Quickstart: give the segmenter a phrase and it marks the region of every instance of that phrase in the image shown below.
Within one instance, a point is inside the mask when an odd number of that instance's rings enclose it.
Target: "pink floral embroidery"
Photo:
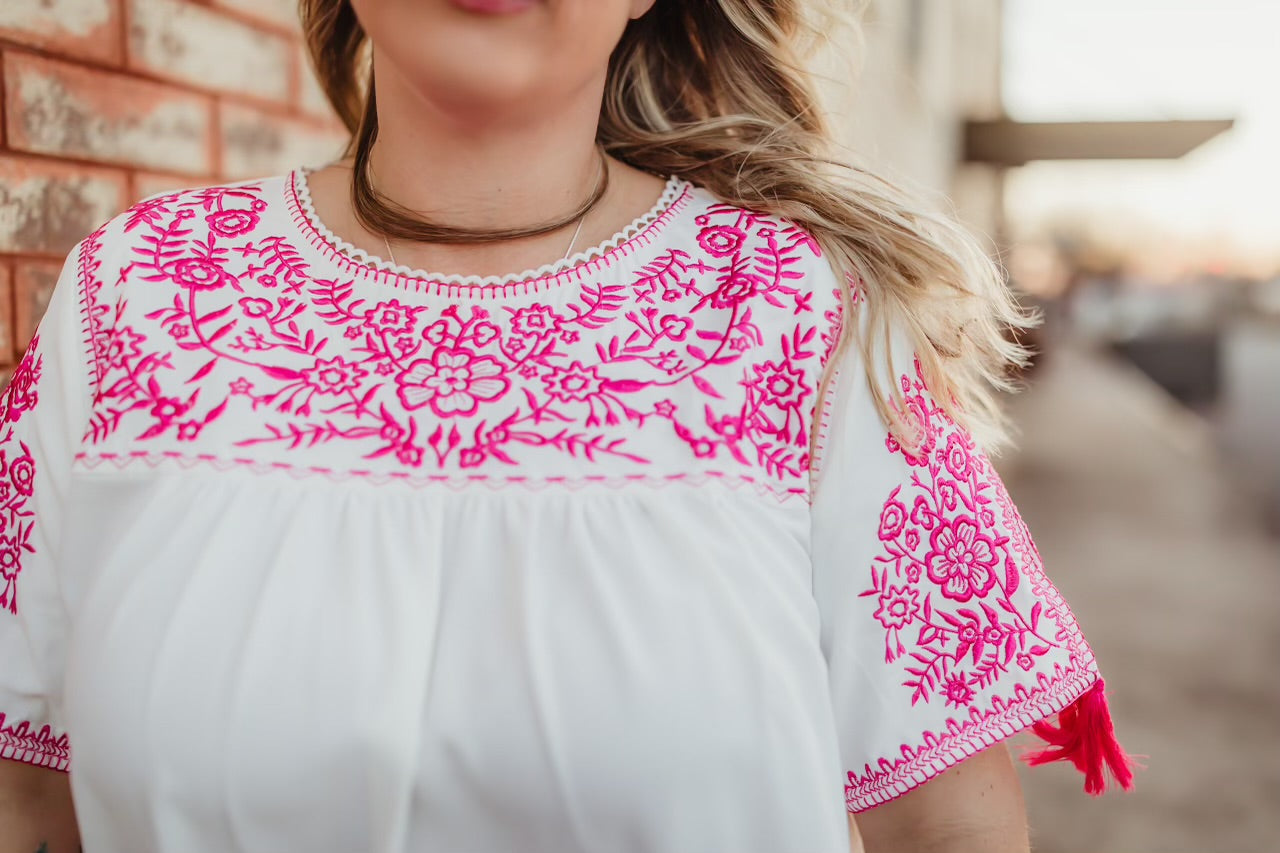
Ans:
[[[1025,614],[1014,604],[1013,595],[1022,581],[1019,558],[1010,551],[1010,537],[1000,534],[989,506],[996,498],[998,478],[985,455],[975,451],[974,441],[937,406],[924,383],[917,359],[915,379],[904,375],[901,383],[915,422],[926,430],[916,452],[903,448],[890,433],[884,443],[911,467],[910,483],[896,487],[883,504],[878,534],[885,550],[871,570],[872,584],[862,595],[884,597],[897,588],[891,578],[921,596],[920,622],[909,638],[903,635],[906,623],[886,623],[885,660],[892,664],[905,656],[904,672],[912,703],[925,702],[940,692],[948,704],[969,705],[980,691],[993,688],[1020,654],[1033,660],[1059,646],[1055,638],[1041,630],[1042,604],[1038,601]]]
[[[454,349],[440,348],[433,353],[431,359],[414,361],[405,372],[397,378],[400,399],[408,409],[417,409],[429,403],[436,414],[444,417],[474,413],[480,401],[492,401],[501,396],[510,387],[510,381],[502,376],[503,367],[490,357],[478,357],[472,352],[463,348]]]
[[[870,569],[871,585],[860,595],[879,601],[873,616],[885,630],[885,663],[900,667],[910,705],[941,700],[942,706],[965,712],[965,718],[948,720],[946,731],[924,733],[923,746],[901,745],[901,759],[882,758],[878,767],[850,773],[846,793],[851,812],[886,801],[980,749],[1058,711],[1087,690],[1096,677],[1096,664],[1065,604],[1045,576],[1039,555],[999,476],[968,434],[942,411],[926,387],[917,358],[914,376],[901,376],[908,420],[921,430],[915,450],[904,447],[889,433],[884,446],[906,464],[910,480],[894,488],[882,505],[878,528],[882,551]],[[1050,672],[1047,655],[1066,651],[1067,668],[1055,661]],[[1036,671],[1037,684],[1029,688],[1022,679]],[[1031,594],[1014,595],[1026,584]]]
[[[69,764],[69,744],[66,734],[55,735],[50,726],[46,725],[35,731],[27,720],[9,724],[4,713],[0,711],[0,758],[19,761],[37,766],[65,771]]]
[[[0,593],[0,607],[5,607],[12,613],[18,613],[18,581],[25,555],[36,552],[31,540],[35,523],[34,514],[27,504],[33,493],[36,470],[36,462],[27,444],[15,436],[14,425],[39,403],[38,388],[43,364],[38,333],[31,341],[0,402],[0,519],[0,579],[4,580]]]
[[[630,279],[581,278],[569,298],[490,307],[442,294],[425,303],[408,291],[387,292],[384,282],[317,272],[288,238],[270,230],[263,182],[189,191],[151,199],[125,214],[130,262],[120,273],[122,283],[145,282],[94,335],[99,391],[87,437],[91,444],[147,443],[167,438],[222,456],[269,444],[307,465],[310,448],[350,446],[352,470],[374,461],[410,468],[465,469],[522,464],[522,450],[535,448],[622,474],[656,462],[628,448],[641,430],[671,447],[670,467],[702,459],[754,469],[797,494],[806,494],[807,448],[821,354],[802,263],[821,256],[816,241],[797,227],[727,205],[709,205],[695,217],[698,238],[661,250]]]

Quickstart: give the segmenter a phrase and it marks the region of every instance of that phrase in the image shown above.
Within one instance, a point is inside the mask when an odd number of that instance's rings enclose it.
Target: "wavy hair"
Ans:
[[[644,17],[630,22],[611,57],[597,140],[615,158],[658,176],[677,175],[702,186],[726,202],[784,218],[804,228],[819,242],[841,285],[844,316],[863,322],[846,322],[819,384],[818,405],[826,398],[838,358],[850,346],[860,347],[872,399],[888,429],[908,448],[924,436],[905,417],[901,390],[881,387],[878,352],[893,377],[890,330],[896,325],[910,334],[925,383],[940,406],[988,452],[996,455],[1011,439],[1011,426],[996,393],[1018,391],[1014,369],[1028,366],[1032,352],[1016,340],[1019,332],[1037,327],[1043,318],[1019,305],[1000,267],[959,223],[866,168],[839,156],[806,63],[833,31],[860,38],[856,11],[840,0],[659,0]],[[304,33],[316,74],[337,114],[353,134],[346,154],[361,159],[377,134],[366,38],[348,0],[299,0]],[[394,233],[414,224],[403,210],[381,205],[373,194],[352,193],[361,219],[374,230]],[[811,431],[809,458],[813,459],[817,430]]]

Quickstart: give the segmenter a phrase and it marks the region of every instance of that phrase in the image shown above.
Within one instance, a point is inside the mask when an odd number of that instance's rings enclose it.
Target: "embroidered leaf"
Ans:
[[[921,629],[916,643],[921,646],[926,646],[942,638],[942,634],[939,628],[930,624],[926,624]]]
[[[696,388],[703,393],[718,399],[723,399],[723,396],[707,381],[695,373],[691,373],[689,377]]]
[[[301,372],[288,368],[266,365],[260,365],[260,369],[269,376],[273,378],[285,380],[297,380],[301,378]]]
[[[645,381],[621,379],[606,379],[601,384],[602,389],[616,392],[629,393],[640,391],[650,386],[651,383]]]
[[[1012,596],[1017,589],[1020,581],[1020,573],[1016,564],[1011,556],[1006,558],[1006,572],[1005,595]]]
[[[221,403],[209,412],[202,421],[203,424],[207,424],[213,421],[221,415],[228,405],[227,399],[224,399]]]
[[[223,337],[235,327],[236,321],[233,320],[218,329],[207,338],[207,343],[212,343]]]
[[[1042,609],[1042,602],[1037,600],[1033,606],[1030,615],[1030,625],[1032,632],[1036,631],[1041,613]],[[1009,609],[1012,610],[1011,606]]]
[[[208,375],[217,363],[217,357],[209,361],[196,372],[192,377],[187,380],[187,383],[196,382]]]

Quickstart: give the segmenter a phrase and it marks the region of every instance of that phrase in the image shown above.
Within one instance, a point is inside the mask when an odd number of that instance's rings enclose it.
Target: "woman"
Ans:
[[[663,851],[1026,850],[1023,804],[1003,738],[1030,725],[1056,745],[1035,759],[1073,759],[1098,793],[1106,764],[1126,786],[1129,770],[1111,734],[1097,665],[985,453],[1003,434],[993,391],[1027,354],[1002,333],[1033,326],[971,240],[864,173],[833,164],[797,47],[807,30],[799,0],[302,0],[303,22],[322,83],[354,135],[350,157],[317,170],[151,197],[103,225],[75,248],[3,405],[4,608],[0,613],[0,747],[5,755],[3,849],[119,851]]]

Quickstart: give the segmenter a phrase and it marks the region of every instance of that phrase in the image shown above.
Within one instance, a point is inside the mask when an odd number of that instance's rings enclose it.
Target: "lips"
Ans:
[[[451,4],[460,10],[471,13],[496,15],[503,14],[512,14],[526,11],[538,4],[539,0],[450,0]]]

